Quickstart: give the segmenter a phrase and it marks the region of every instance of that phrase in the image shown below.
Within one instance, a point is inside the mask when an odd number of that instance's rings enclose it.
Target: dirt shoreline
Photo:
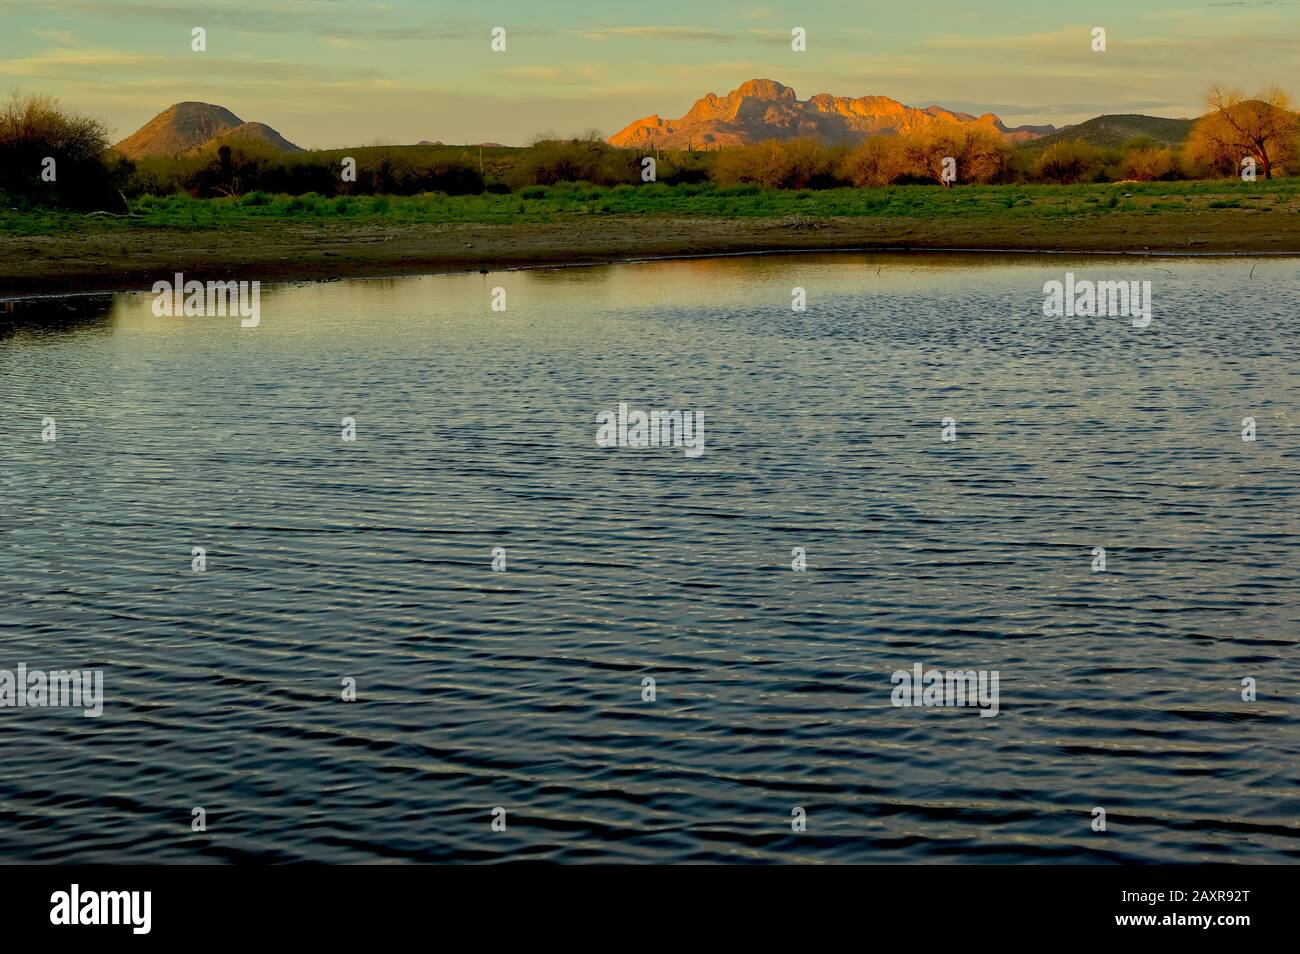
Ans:
[[[556,223],[480,224],[382,224],[270,222],[246,229],[198,230],[162,229],[107,229],[37,236],[0,235],[0,297],[147,289],[178,271],[198,280],[298,281],[556,265],[596,264],[645,259],[788,251],[847,250],[950,250],[1036,252],[1207,254],[1265,253],[1300,256],[1300,215],[1233,212],[1121,213],[1058,220],[967,218],[831,218],[812,224],[769,218],[679,218],[656,216],[575,217]]]

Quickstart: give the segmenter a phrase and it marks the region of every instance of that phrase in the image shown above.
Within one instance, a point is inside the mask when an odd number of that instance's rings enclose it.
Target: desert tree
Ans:
[[[905,173],[906,165],[902,152],[900,140],[894,136],[879,135],[869,138],[845,157],[839,169],[839,175],[856,187],[880,187],[888,185]]]
[[[1099,149],[1081,140],[1066,140],[1052,143],[1045,148],[1035,164],[1034,171],[1038,178],[1063,185],[1093,179],[1102,167],[1103,157]]]
[[[943,160],[950,157],[956,161],[958,181],[988,183],[1003,177],[1010,165],[1011,150],[995,130],[977,125],[944,122],[902,137],[900,147],[906,174],[921,179],[928,179],[947,185],[943,177]]]
[[[803,189],[830,175],[832,160],[829,151],[814,139],[771,140],[730,148],[720,154],[714,167],[714,177],[721,185],[754,184],[773,189]]]
[[[61,107],[58,98],[15,91],[0,107],[0,189],[39,204],[90,207],[118,201],[114,179],[120,165],[107,165],[108,129],[99,119],[75,114]],[[51,181],[42,180],[42,167],[47,159],[54,159],[55,178]]]
[[[1161,145],[1148,137],[1132,140],[1125,144],[1123,154],[1118,165],[1118,171],[1121,178],[1139,181],[1152,181],[1170,177],[1178,167],[1177,158],[1172,149]]]
[[[993,129],[973,124],[967,124],[960,127],[956,155],[961,181],[985,184],[1000,181],[1006,178],[1010,170],[1013,151],[1000,134]]]
[[[1216,84],[1207,91],[1205,101],[1209,111],[1193,126],[1185,149],[1190,160],[1220,172],[1235,172],[1245,158],[1253,158],[1267,179],[1272,179],[1274,169],[1282,166],[1295,155],[1298,128],[1297,119],[1289,94],[1277,87],[1270,87],[1250,99],[1241,91]]]
[[[943,124],[906,135],[900,138],[900,152],[903,160],[905,173],[910,176],[942,183],[943,158],[953,156],[956,147],[957,135],[955,125],[949,128],[949,124]]]

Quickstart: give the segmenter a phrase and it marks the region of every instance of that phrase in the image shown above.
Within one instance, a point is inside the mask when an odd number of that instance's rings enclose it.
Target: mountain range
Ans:
[[[854,144],[872,136],[908,134],[942,123],[969,124],[994,131],[1009,142],[1022,143],[1034,151],[1065,139],[1080,139],[1099,146],[1116,146],[1139,135],[1169,146],[1184,141],[1194,121],[1135,115],[1105,115],[1072,126],[1032,125],[1008,127],[993,112],[977,116],[936,106],[915,109],[885,96],[841,97],[823,94],[799,101],[794,90],[773,80],[757,79],[745,82],[724,97],[709,94],[698,100],[682,118],[664,120],[657,114],[635,121],[608,139],[613,146],[625,148],[714,149],[774,139],[813,138],[828,144]],[[259,122],[246,122],[225,107],[199,102],[182,102],[169,107],[113,147],[127,158],[188,155],[226,143],[251,140],[284,152],[304,152],[270,126]]]
[[[656,114],[637,120],[609,138],[611,145],[622,147],[685,149],[713,149],[773,139],[813,138],[826,143],[856,143],[874,135],[912,133],[940,123],[973,124],[991,129],[1010,142],[1030,141],[1057,131],[1053,125],[1008,127],[992,112],[977,116],[934,106],[916,109],[884,96],[839,97],[824,93],[800,101],[793,89],[771,79],[753,79],[722,97],[711,93],[698,100],[682,118],[665,120]]]

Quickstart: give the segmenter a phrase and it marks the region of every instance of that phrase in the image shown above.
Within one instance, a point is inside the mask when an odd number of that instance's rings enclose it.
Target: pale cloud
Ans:
[[[160,64],[165,58],[105,49],[77,48],[73,49],[52,49],[33,56],[0,61],[0,75],[27,77],[59,76],[62,70],[81,68],[106,69],[117,68],[137,69],[150,64]]]
[[[675,41],[694,41],[724,43],[747,40],[761,44],[788,46],[791,41],[791,28],[749,28],[731,31],[697,27],[673,26],[624,26],[572,31],[583,38],[600,41],[623,38]],[[860,42],[870,31],[864,28],[845,26],[830,33],[810,28],[808,38],[810,49],[814,43],[827,47],[838,47]]]
[[[78,44],[78,40],[74,36],[71,31],[61,30],[34,29],[30,32],[35,37],[66,46],[73,46]]]
[[[1048,32],[988,36],[944,34],[923,38],[918,43],[920,50],[964,51],[973,55],[982,52],[1006,52],[1037,61],[1055,61],[1064,55],[1087,61],[1101,67],[1120,57],[1128,61],[1166,54],[1180,66],[1196,66],[1202,54],[1232,58],[1238,68],[1257,60],[1252,51],[1260,51],[1292,61],[1300,56],[1300,46],[1295,41],[1295,19],[1272,16],[1254,16],[1231,19],[1227,28],[1222,17],[1209,17],[1197,11],[1172,11],[1143,18],[1160,22],[1160,33],[1144,35],[1117,28],[1107,31],[1108,51],[1096,54],[1091,48],[1092,21],[1083,22]],[[999,66],[1014,65],[999,59]]]
[[[138,21],[144,26],[172,23],[185,27],[201,26],[255,34],[275,32],[321,36],[337,40],[414,41],[457,41],[482,38],[486,43],[489,33],[486,25],[462,18],[445,18],[435,24],[424,22],[375,28],[368,26],[349,26],[343,20],[365,14],[367,24],[376,10],[362,10],[325,0],[270,0],[256,4],[237,3],[226,0],[221,4],[200,5],[189,1],[172,3],[155,0],[114,0],[111,4],[101,0],[0,0],[0,13],[28,14],[38,11],[115,21]],[[522,25],[509,31],[512,37],[541,36],[554,31]]]
[[[1008,34],[999,36],[943,34],[925,38],[920,41],[921,46],[935,49],[962,50],[1032,51],[1051,50],[1054,54],[1064,50],[1081,47],[1084,52],[1091,53],[1091,26],[1071,26],[1054,31],[1026,34]]]
[[[194,77],[191,71],[178,81],[175,75],[176,58],[108,48],[77,47],[50,49],[31,56],[0,61],[0,75],[28,78],[56,78],[66,81],[89,71],[95,78],[124,75],[135,78],[143,71],[164,71],[169,75],[156,81],[161,85],[182,89]],[[372,67],[343,69],[326,64],[309,64],[253,58],[247,55],[224,57],[206,55],[198,62],[205,76],[218,77],[232,85],[273,84],[292,79],[324,84],[380,80],[388,75]]]
[[[369,40],[385,42],[416,41],[420,42],[480,40],[486,48],[491,31],[485,27],[472,29],[459,26],[415,26],[378,29],[368,29],[321,25],[312,29],[317,32],[335,39]],[[507,29],[507,39],[530,38],[554,35],[554,30],[520,26]]]
[[[588,39],[604,41],[614,38],[626,37],[648,39],[730,42],[736,38],[735,34],[711,29],[692,27],[623,26],[589,30],[576,31],[579,35]]]
[[[603,82],[606,74],[603,69],[592,65],[564,68],[533,65],[509,67],[491,70],[492,74],[507,79],[563,86],[599,84]]]
[[[806,37],[809,51],[825,48],[859,47],[866,37],[871,35],[872,31],[866,28],[845,25],[837,28],[832,32],[821,30],[814,27],[806,27]],[[792,38],[793,26],[787,29],[752,29],[744,31],[745,36],[759,43],[789,48]]]

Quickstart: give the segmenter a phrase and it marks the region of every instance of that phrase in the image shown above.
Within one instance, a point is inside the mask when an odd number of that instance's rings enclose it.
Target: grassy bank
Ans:
[[[715,218],[886,218],[1023,221],[1086,218],[1116,214],[1179,214],[1223,210],[1269,213],[1300,213],[1300,179],[1247,182],[1224,180],[1106,184],[965,186],[949,189],[932,186],[895,186],[871,189],[767,190],[752,186],[724,188],[708,183],[690,185],[592,186],[582,182],[530,187],[508,194],[334,197],[272,195],[256,192],[237,198],[195,199],[182,194],[143,198],[132,203],[136,217],[93,216],[53,210],[0,210],[0,234],[45,235],[87,230],[106,231],[149,229],[253,229],[273,223],[439,224],[452,223],[516,224],[560,222],[586,216],[661,216]]]
[[[967,249],[1040,251],[1300,254],[1300,179],[1250,183],[1235,181],[1056,186],[1023,185],[782,191],[706,186],[595,187],[579,184],[533,187],[511,194],[320,198],[252,195],[203,201],[179,196],[140,201],[135,219],[42,211],[0,212],[0,296],[95,290],[144,289],[179,270],[203,279],[290,281],[559,264],[614,262],[641,258],[828,249]]]

